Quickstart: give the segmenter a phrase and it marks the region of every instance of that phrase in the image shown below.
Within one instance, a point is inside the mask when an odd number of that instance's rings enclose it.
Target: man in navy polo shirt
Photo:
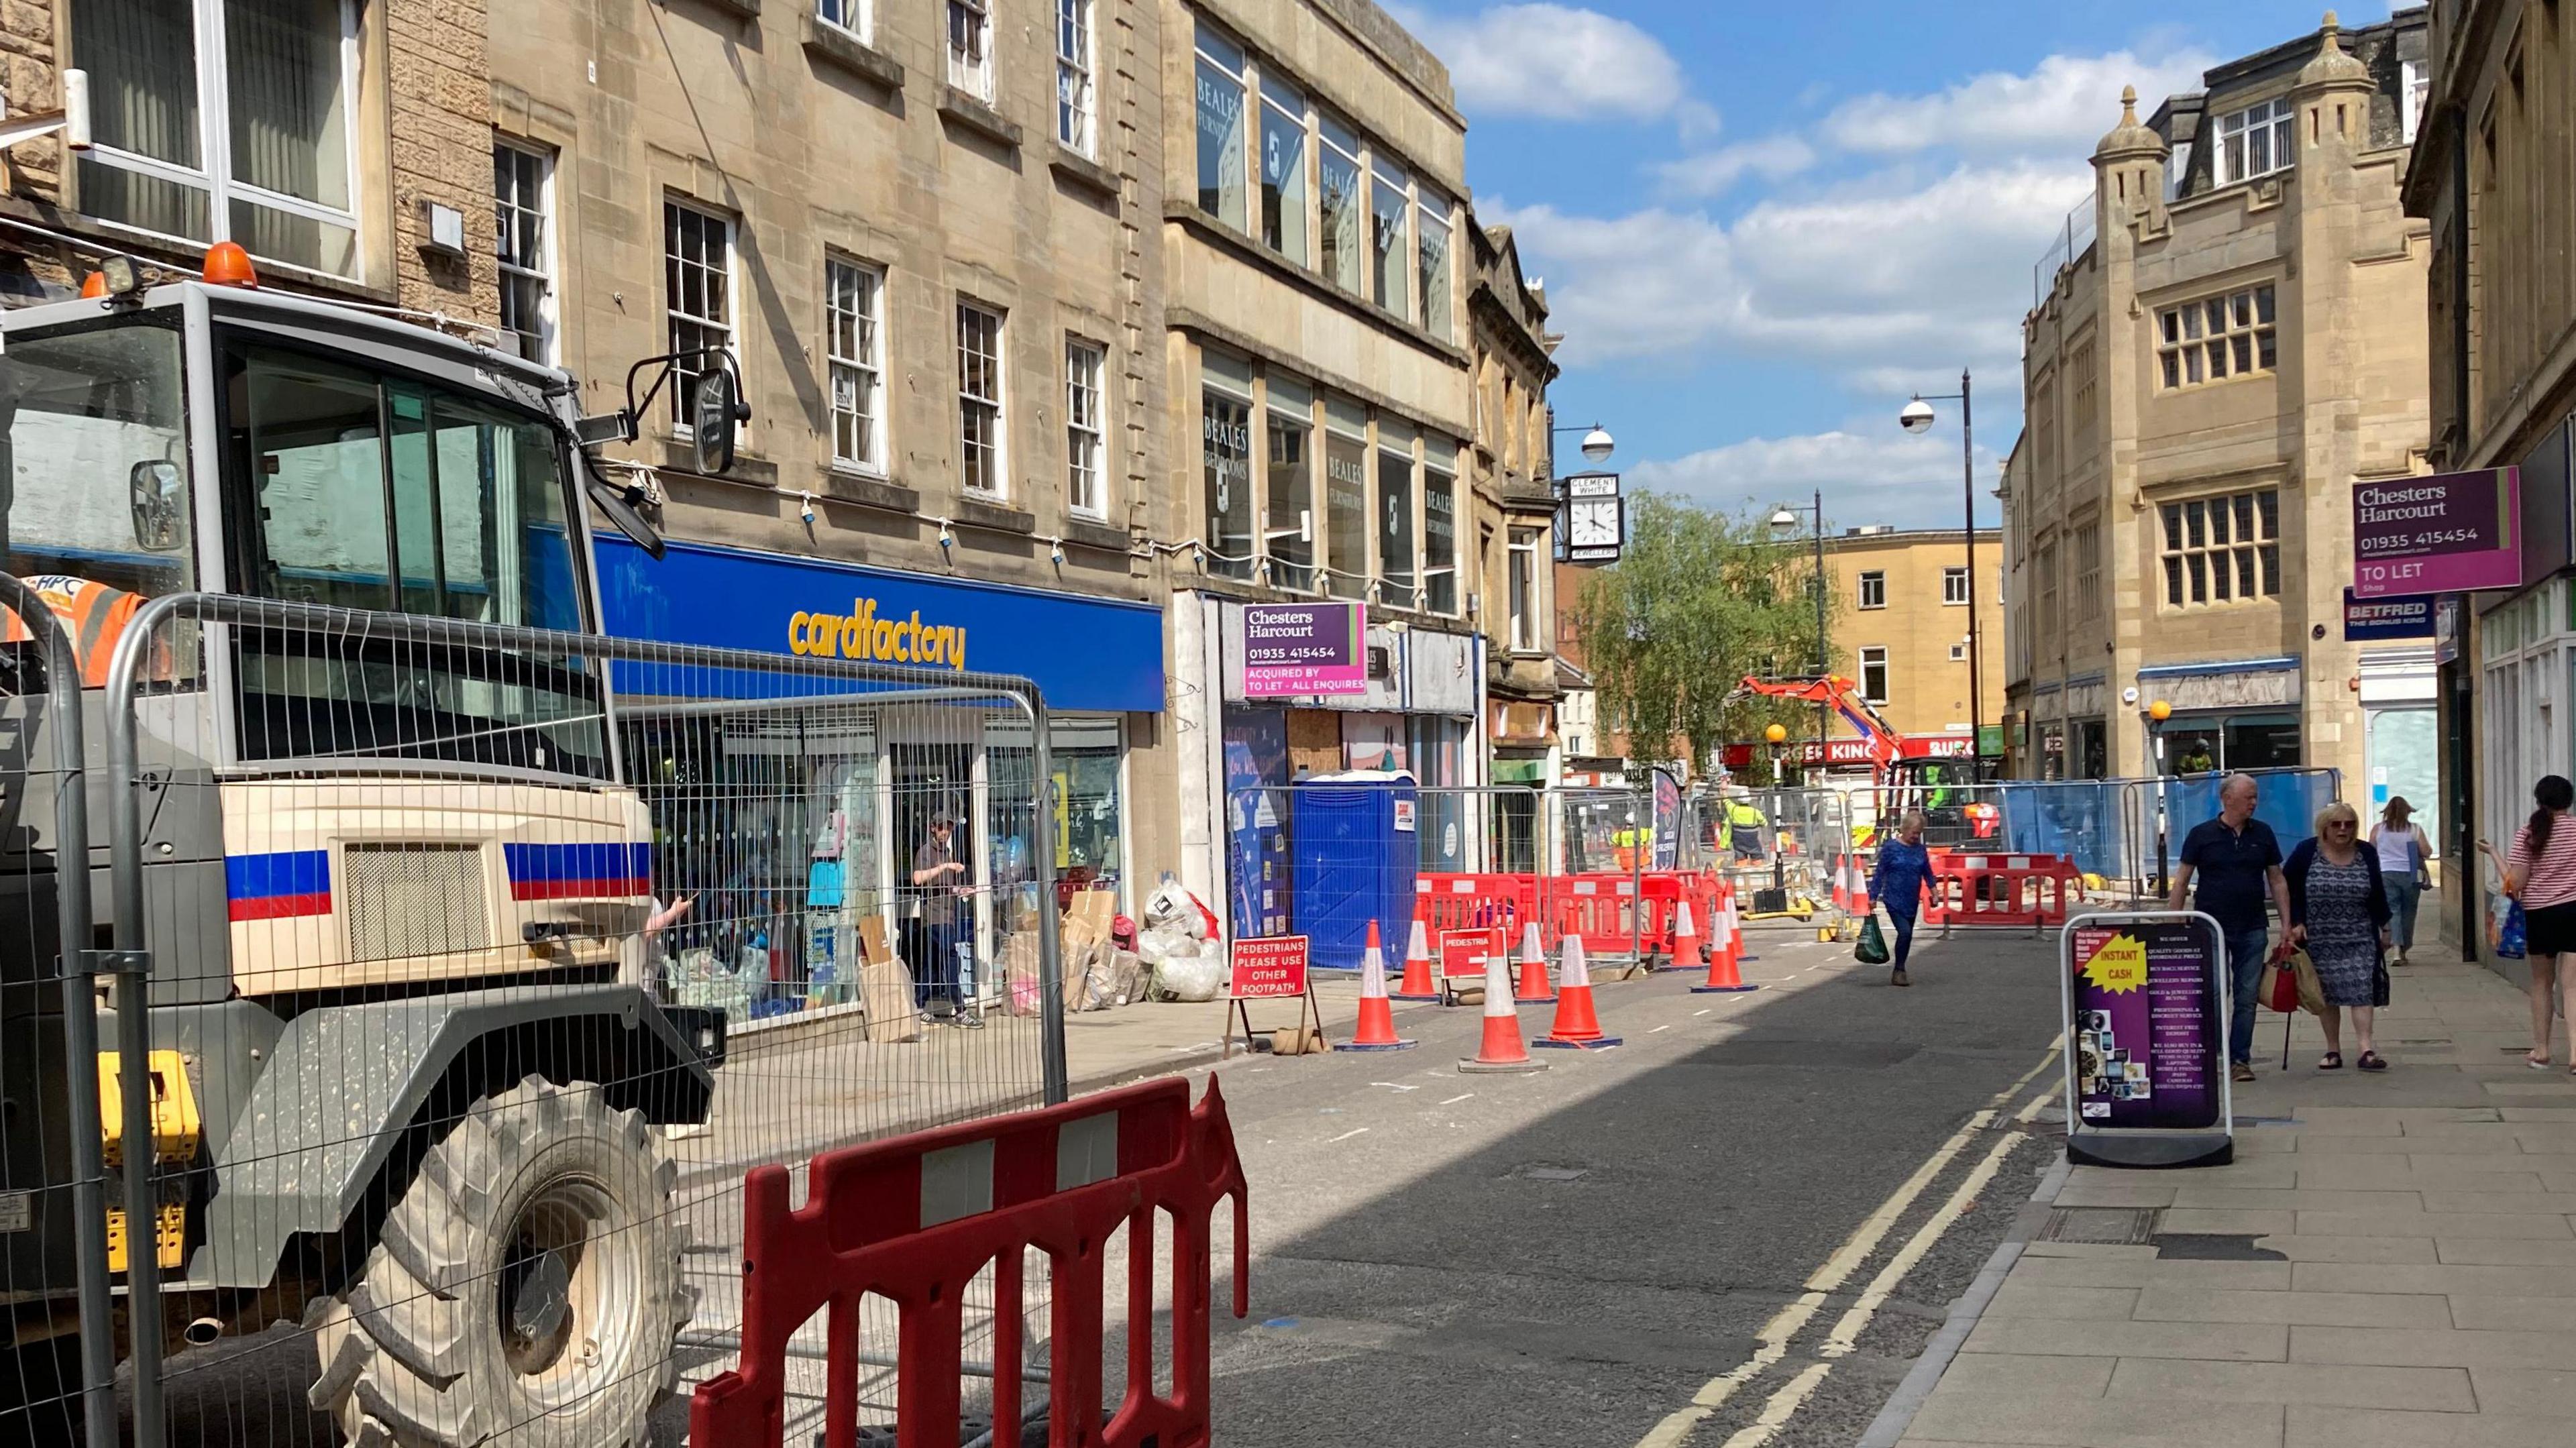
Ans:
[[[2258,987],[2269,941],[2265,909],[2267,893],[2285,925],[2285,940],[2295,945],[2304,934],[2303,928],[2289,925],[2290,911],[2282,854],[2272,829],[2254,816],[2258,790],[2252,775],[2231,774],[2220,787],[2221,814],[2190,829],[2182,845],[2179,868],[2171,884],[2170,909],[2183,910],[2189,884],[2198,875],[2197,909],[2215,919],[2225,936],[2232,988],[2232,1012],[2229,1046],[2234,1081],[2254,1080],[2251,1057]]]

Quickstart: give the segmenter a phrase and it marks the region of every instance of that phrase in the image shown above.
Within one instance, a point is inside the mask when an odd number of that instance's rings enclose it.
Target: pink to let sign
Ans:
[[[1309,936],[1291,936],[1237,939],[1232,946],[1230,996],[1235,1000],[1260,999],[1288,999],[1303,996],[1307,988]]]
[[[1243,607],[1242,696],[1252,698],[1366,694],[1365,605],[1334,603],[1276,605],[1253,604]]]
[[[2354,485],[2353,504],[2355,555],[2353,595],[2359,599],[2519,587],[2523,580],[2519,536],[2519,469],[2505,467],[2462,473],[2369,481]]]

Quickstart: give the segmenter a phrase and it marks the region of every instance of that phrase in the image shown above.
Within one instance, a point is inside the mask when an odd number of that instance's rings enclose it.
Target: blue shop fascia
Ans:
[[[818,659],[858,659],[907,669],[1017,675],[1035,681],[1049,711],[1050,766],[1056,782],[1053,840],[1058,879],[1117,885],[1126,910],[1161,868],[1136,822],[1172,818],[1171,804],[1137,800],[1137,787],[1171,793],[1171,770],[1150,768],[1165,706],[1164,609],[1147,604],[699,543],[673,542],[659,561],[619,538],[597,546],[604,624],[612,635]],[[747,889],[791,895],[799,888],[834,905],[903,917],[909,865],[937,813],[955,820],[954,850],[976,886],[972,929],[983,960],[1036,903],[1012,888],[1035,862],[1033,755],[1027,722],[1006,713],[913,706],[835,711],[831,729],[795,736],[754,715],[634,723],[629,747],[663,747],[721,775],[691,780],[692,807],[655,806],[661,849],[714,856],[689,862],[690,879],[742,879]]]

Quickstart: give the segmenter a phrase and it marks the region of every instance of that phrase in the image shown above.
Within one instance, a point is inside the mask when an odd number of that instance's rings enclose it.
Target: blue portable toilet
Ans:
[[[1351,771],[1310,777],[1290,790],[1294,930],[1309,937],[1311,964],[1320,969],[1356,970],[1362,965],[1370,921],[1378,921],[1391,964],[1400,957],[1413,914],[1419,838],[1419,791],[1413,776],[1405,772]]]

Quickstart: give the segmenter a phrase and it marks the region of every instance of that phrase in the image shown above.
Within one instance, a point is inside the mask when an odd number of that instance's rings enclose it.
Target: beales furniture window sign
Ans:
[[[2472,472],[2363,482],[2354,487],[2355,596],[2364,600],[2391,596],[2520,587],[2523,578],[2516,522],[2520,515],[2519,468],[2505,467]]]
[[[1363,694],[1367,691],[1364,604],[1315,603],[1244,606],[1242,697],[1247,698]]]

